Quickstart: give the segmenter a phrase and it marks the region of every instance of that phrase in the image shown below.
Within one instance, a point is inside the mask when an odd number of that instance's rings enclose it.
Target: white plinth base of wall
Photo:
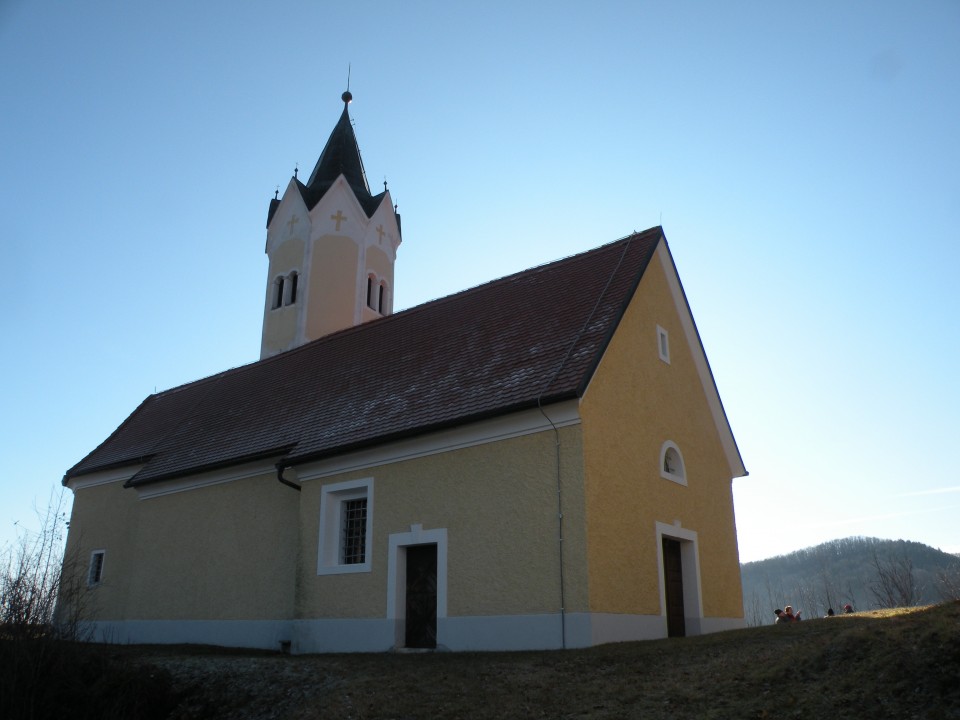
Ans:
[[[396,620],[379,619],[332,619],[260,621],[250,620],[220,621],[169,621],[149,620],[88,622],[83,627],[91,641],[120,644],[202,644],[275,650],[288,649],[294,653],[382,652],[397,649],[402,632]],[[506,651],[581,648],[608,643],[657,639],[667,637],[666,619],[659,615],[635,615],[568,613],[562,622],[559,614],[454,617],[438,618],[438,649],[454,651]],[[745,624],[743,618],[686,618],[687,635],[693,635],[743,628]]]

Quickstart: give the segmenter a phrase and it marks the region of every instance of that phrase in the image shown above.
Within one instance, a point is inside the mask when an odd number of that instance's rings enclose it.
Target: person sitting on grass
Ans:
[[[792,606],[787,605],[784,610],[784,615],[788,618],[787,622],[798,622],[801,620],[800,616],[800,612],[794,613],[792,607]]]

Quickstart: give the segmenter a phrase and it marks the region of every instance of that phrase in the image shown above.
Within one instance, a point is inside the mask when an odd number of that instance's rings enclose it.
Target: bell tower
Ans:
[[[390,314],[393,308],[395,258],[401,241],[400,219],[384,182],[384,191],[376,195],[371,194],[348,110],[353,95],[348,91],[341,96],[344,108],[306,184],[302,183],[295,172],[282,195],[269,201],[266,248],[269,264],[266,287],[261,349],[262,359],[347,328]]]

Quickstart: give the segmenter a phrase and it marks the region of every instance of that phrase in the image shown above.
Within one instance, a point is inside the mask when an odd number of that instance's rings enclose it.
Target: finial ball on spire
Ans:
[[[349,104],[352,100],[352,95],[349,90],[348,90],[343,93],[341,97],[343,101],[345,104]]]

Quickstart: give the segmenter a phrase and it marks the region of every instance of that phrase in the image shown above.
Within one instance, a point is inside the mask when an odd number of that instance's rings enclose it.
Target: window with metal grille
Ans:
[[[367,513],[367,497],[342,501],[340,557],[341,565],[365,563],[365,548]]]
[[[93,586],[99,584],[102,578],[102,574],[105,552],[103,551],[96,551],[92,553],[88,577],[88,585]]]

